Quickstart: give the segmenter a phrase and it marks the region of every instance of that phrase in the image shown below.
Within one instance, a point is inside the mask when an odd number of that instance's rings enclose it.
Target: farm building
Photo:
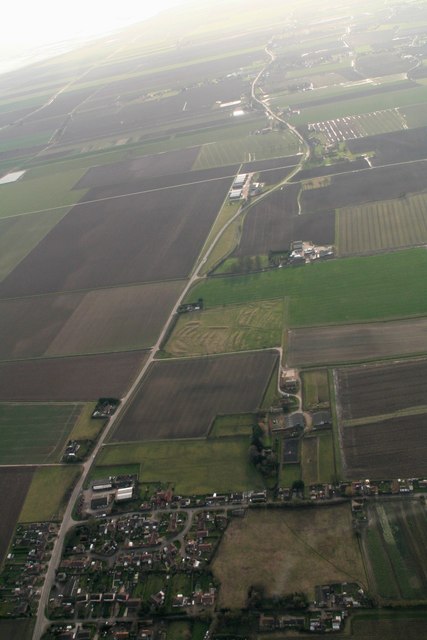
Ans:
[[[324,426],[328,426],[332,424],[332,420],[331,415],[329,411],[319,411],[312,414],[312,424],[313,428],[319,428]]]
[[[108,490],[112,488],[112,484],[111,480],[108,478],[106,479],[102,479],[94,480],[92,484],[92,490],[95,491],[103,491]]]
[[[233,189],[237,189],[243,187],[243,186],[245,183],[247,178],[247,174],[238,174],[235,179],[233,183]]]
[[[297,412],[287,416],[286,421],[286,428],[304,428],[305,426],[305,419],[303,413],[299,412]]]
[[[230,190],[229,195],[229,199],[232,200],[237,200],[241,198],[242,196],[242,188],[234,188],[234,187]]]
[[[117,489],[116,496],[116,502],[133,499],[132,498],[133,494],[133,486],[129,486],[131,487],[124,487]]]

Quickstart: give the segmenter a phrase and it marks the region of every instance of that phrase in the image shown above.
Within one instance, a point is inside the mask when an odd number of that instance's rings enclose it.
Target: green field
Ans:
[[[79,404],[0,404],[0,464],[34,464],[58,462],[65,444],[82,410],[83,405]]]
[[[248,454],[249,440],[247,436],[185,440],[169,442],[165,441],[104,446],[95,462],[102,476],[102,468],[106,466],[135,463],[140,465],[139,478],[140,482],[154,482],[169,483],[174,486],[175,493],[186,495],[198,494],[202,495],[214,492],[241,491],[264,487],[261,476],[249,462]]]
[[[256,421],[256,416],[253,414],[236,414],[230,415],[218,416],[214,421],[208,437],[216,437],[239,436],[244,435],[250,437],[252,433],[252,428]]]
[[[302,372],[301,377],[302,382],[303,408],[306,410],[320,409],[329,407],[330,400],[329,395],[329,390],[328,373],[326,369],[322,370],[310,371]]]
[[[334,450],[332,432],[329,430],[315,436],[303,439],[301,456],[302,478],[306,485],[326,483],[330,483],[335,476]]]
[[[193,355],[204,355],[281,346],[285,309],[285,300],[267,300],[260,303],[237,305],[232,305],[222,308],[215,308],[181,315],[170,338],[164,348],[168,354],[178,357]]]
[[[383,599],[388,600],[404,600],[427,601],[426,562],[426,525],[427,519],[425,507],[419,501],[398,500],[377,502],[369,507],[369,527],[364,533],[364,547],[367,553],[367,560],[371,569],[371,589]]]
[[[427,194],[421,193],[389,201],[382,201],[355,207],[344,208],[337,211],[336,222],[337,229],[336,234],[338,251],[339,255],[361,254],[423,244],[427,243]]]
[[[297,154],[301,151],[300,146],[300,142],[296,135],[290,130],[283,131],[285,132],[273,131],[265,135],[251,135],[240,138],[235,138],[218,142],[203,145],[198,157],[193,168],[202,169],[206,169],[217,166],[234,164],[256,160],[262,160],[272,158]]]
[[[210,279],[195,286],[188,295],[188,301],[202,297],[206,308],[286,296],[290,297],[289,312],[289,325],[293,327],[375,320],[427,314],[427,299],[425,295],[425,282],[427,275],[427,252],[423,249],[412,249],[389,254],[320,262],[301,267],[280,269],[249,275]],[[416,274],[416,278],[412,278],[408,288],[408,274]]]
[[[76,169],[54,173],[48,172],[44,175],[37,177],[31,177],[31,171],[15,183],[0,185],[0,217],[8,217],[24,213],[69,206],[77,202],[85,194],[87,190],[71,190],[85,172],[85,168],[80,167]]]
[[[68,207],[35,214],[18,216],[4,219],[0,219],[0,281],[26,256],[67,213]]]
[[[61,520],[65,509],[69,500],[71,491],[81,472],[81,467],[76,465],[63,466],[39,467],[36,471],[34,475],[21,512],[19,518],[19,522],[28,522],[57,520]]]

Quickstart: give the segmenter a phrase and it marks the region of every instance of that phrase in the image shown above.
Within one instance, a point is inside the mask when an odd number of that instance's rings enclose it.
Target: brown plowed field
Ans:
[[[119,185],[130,182],[162,176],[179,172],[189,171],[194,163],[199,153],[200,147],[196,146],[188,149],[151,155],[122,162],[99,166],[90,168],[75,186],[74,189],[109,187],[115,184]]]
[[[148,193],[75,206],[65,217],[14,270],[0,285],[0,296],[5,297],[16,297],[38,293],[58,292],[185,277],[191,269],[224,199],[230,184],[230,178]]]
[[[400,197],[405,194],[423,191],[427,184],[427,162],[421,160],[410,164],[394,165],[362,171],[352,174],[340,174],[332,177],[332,181],[330,185],[322,188],[305,190],[301,198],[302,209],[304,213],[317,213],[347,206],[379,200],[389,200]]]
[[[338,399],[342,409],[342,419],[348,420],[372,416],[388,414],[400,410],[412,407],[427,405],[427,360],[414,360],[416,361],[396,362],[339,369],[337,373],[337,383]]]
[[[218,357],[198,358],[178,361],[156,362],[152,365],[131,406],[111,438],[116,441],[133,441],[200,437],[205,436],[214,417],[219,414],[245,413],[254,411],[260,406],[265,390],[278,357],[275,351],[265,351]]]
[[[375,166],[399,162],[419,160],[423,159],[427,157],[427,127],[421,127],[413,129],[407,129],[348,141],[347,145],[352,153],[361,153],[374,152],[375,156],[371,158],[371,163]]]
[[[20,359],[44,356],[63,356],[147,348],[153,345],[183,286],[181,281],[166,281],[168,282],[97,290],[86,293],[74,293],[31,297],[0,301],[0,360]]]
[[[245,219],[241,241],[235,253],[236,256],[267,254],[271,250],[275,251],[288,249],[291,242],[297,239],[310,240],[317,244],[330,244],[334,242],[335,220],[335,215],[333,211],[319,215],[298,215],[297,199],[300,188],[300,184],[292,184],[275,191],[249,211]]]
[[[389,478],[422,476],[427,474],[427,423],[426,414],[400,417],[379,422],[352,426],[341,426],[344,455],[344,465],[346,476],[353,479],[362,478],[385,479]]]
[[[238,170],[238,165],[229,165],[194,171],[187,171],[180,173],[176,173],[145,178],[142,176],[134,178],[130,172],[128,179],[124,175],[116,177],[120,181],[116,183],[116,178],[111,174],[110,185],[108,179],[105,186],[98,188],[92,189],[85,194],[80,202],[89,202],[94,199],[114,197],[133,193],[143,195],[141,192],[147,192],[173,188],[189,186],[197,183],[215,181],[227,178],[231,181],[235,176]]]
[[[287,361],[290,366],[304,366],[314,364],[330,364],[340,362],[349,362],[378,359],[395,355],[408,355],[421,353],[427,351],[427,318],[423,317],[407,320],[386,322],[370,323],[288,330],[288,339]]]
[[[0,363],[0,400],[15,402],[86,401],[93,401],[105,396],[119,397],[123,396],[141,368],[146,357],[146,352],[142,351],[127,352],[112,354],[63,358],[38,359],[32,360]]]
[[[1,515],[0,534],[0,567],[2,563],[6,553],[16,524],[35,470],[35,467],[16,468],[12,467],[2,467],[0,470],[0,511]]]

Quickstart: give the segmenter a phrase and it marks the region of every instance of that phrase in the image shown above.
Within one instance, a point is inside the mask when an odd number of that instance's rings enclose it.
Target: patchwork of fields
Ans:
[[[144,597],[129,618],[134,633],[142,634],[142,613],[153,618],[153,636],[164,634],[164,640],[203,640],[210,627],[222,637],[261,635],[262,611],[278,614],[284,595],[304,592],[312,603],[316,584],[357,582],[380,605],[427,603],[427,527],[424,501],[406,496],[364,501],[357,510],[357,485],[342,482],[370,478],[396,493],[396,478],[426,478],[427,460],[427,11],[422,2],[358,5],[336,13],[336,5],[274,2],[267,8],[241,2],[205,19],[202,5],[185,16],[176,9],[170,25],[163,16],[3,77],[0,102],[0,566],[18,522],[65,521],[59,533],[59,550],[74,524],[70,499],[78,479],[88,490],[92,479],[135,473],[137,480],[133,503],[114,505],[114,496],[102,514],[103,525],[115,513],[146,501],[163,528],[167,512],[156,514],[149,491],[172,489],[178,510],[171,513],[168,547],[153,552],[149,572],[141,561],[136,579],[129,566],[122,572],[120,591]],[[426,611],[364,611],[335,636],[421,639]],[[212,586],[215,582],[215,606],[192,610],[187,620],[163,619],[163,609],[155,608],[146,582]],[[174,513],[188,523],[215,528],[216,543],[223,536],[210,560],[195,555],[187,564],[188,539],[202,530],[189,527],[172,537]],[[74,596],[78,578],[71,571],[24,613],[44,625],[46,611],[63,591]],[[286,254],[295,240],[334,246],[334,254],[288,267]],[[61,464],[67,441],[89,440],[85,464]],[[223,498],[212,520],[201,509],[208,494],[262,491],[265,495]],[[28,639],[33,622],[0,620],[0,637]],[[306,412],[302,437],[285,438],[288,411]],[[99,397],[119,399],[115,417],[91,420]],[[96,635],[109,607],[88,597]],[[250,174],[241,199],[229,196],[237,174]],[[296,396],[284,384],[283,368],[295,368]],[[260,590],[255,617],[248,599],[252,586]],[[172,314],[178,304],[200,302],[187,313]],[[244,518],[231,517],[229,505],[245,506]],[[271,252],[285,255],[280,268],[274,268]],[[329,491],[343,501],[320,501]],[[108,561],[108,572],[120,557],[116,551]],[[33,584],[41,590],[43,567]],[[313,485],[330,485],[315,496]],[[190,510],[180,497],[193,496]],[[0,618],[3,616],[2,583],[0,579]],[[55,551],[50,569],[59,569]],[[102,578],[96,588],[107,594]],[[125,552],[133,555],[131,537]]]

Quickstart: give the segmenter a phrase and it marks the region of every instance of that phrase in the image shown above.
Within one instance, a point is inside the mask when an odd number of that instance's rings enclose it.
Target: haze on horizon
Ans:
[[[121,0],[117,3],[110,0],[74,0],[66,4],[61,4],[54,0],[23,0],[19,3],[6,5],[3,11],[0,29],[0,73],[10,70],[31,62],[61,51],[61,47],[54,47],[58,42],[65,48],[70,48],[72,42],[80,42],[93,37],[100,36],[154,16],[163,11],[186,3],[189,0],[159,0],[147,2],[143,0]]]

